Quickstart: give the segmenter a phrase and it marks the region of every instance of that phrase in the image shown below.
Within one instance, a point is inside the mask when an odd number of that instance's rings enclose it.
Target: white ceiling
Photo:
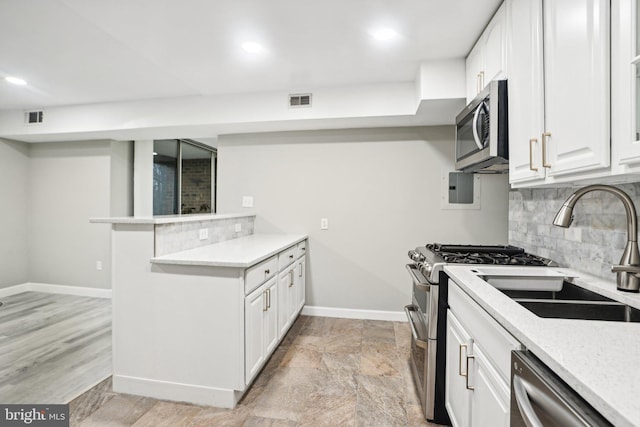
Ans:
[[[414,81],[421,61],[465,56],[501,1],[493,0],[213,0],[0,0],[0,77],[17,76],[27,80],[28,86],[14,86],[0,79],[0,109],[20,109],[182,96],[273,91],[303,92],[322,87]],[[370,32],[379,27],[391,27],[400,35],[396,39],[381,43],[370,36]],[[240,46],[244,41],[259,41],[266,50],[257,56],[244,52]]]

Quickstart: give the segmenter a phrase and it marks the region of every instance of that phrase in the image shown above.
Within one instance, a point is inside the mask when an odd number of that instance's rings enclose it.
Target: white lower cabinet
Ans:
[[[284,335],[293,323],[304,305],[305,301],[305,270],[306,262],[303,254],[301,258],[297,259],[294,264],[287,267],[284,271],[279,274],[278,281],[278,286],[280,297],[280,306],[278,316],[278,325],[280,338]]]
[[[296,245],[292,246],[247,271],[256,273],[250,277],[271,277],[245,297],[245,384],[249,385],[266,362],[297,317],[305,302],[305,262],[306,240]],[[245,286],[247,290],[253,286]],[[245,280],[250,276],[246,273]],[[274,273],[273,269],[279,270]]]
[[[466,362],[468,356],[473,350],[472,346],[473,344],[469,335],[462,327],[449,309],[447,316],[447,333],[446,356],[447,363],[446,368],[446,405],[453,427],[470,425],[471,408],[470,395],[468,392],[468,378]]]
[[[278,286],[280,297],[280,306],[278,314],[278,320],[279,336],[284,336],[288,329],[291,323],[290,308],[289,310],[291,296],[294,292],[293,286],[294,284],[294,265],[291,265],[284,271],[279,274],[278,281]]]
[[[522,345],[458,287],[454,282],[450,281],[449,290],[449,302],[450,308],[447,313],[447,336],[446,355],[447,361],[445,402],[453,427],[478,426],[509,426],[510,394],[510,354],[512,350],[522,349]]]
[[[306,261],[304,257],[301,258],[296,261],[296,273],[294,277],[295,283],[295,298],[294,302],[295,310],[293,314],[294,319],[297,314],[303,307],[305,303],[306,293],[305,295],[306,279],[305,281],[306,273]]]
[[[274,350],[278,343],[278,291],[276,278],[272,278],[245,298],[245,373],[246,383],[250,382],[258,372],[270,354]]]

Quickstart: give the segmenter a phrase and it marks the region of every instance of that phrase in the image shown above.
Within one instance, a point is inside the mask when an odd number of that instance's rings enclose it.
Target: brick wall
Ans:
[[[211,213],[211,159],[184,159],[182,165],[182,213]]]

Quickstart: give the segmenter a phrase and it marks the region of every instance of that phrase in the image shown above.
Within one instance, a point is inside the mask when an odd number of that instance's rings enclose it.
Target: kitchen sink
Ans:
[[[564,280],[560,291],[519,290],[500,290],[513,299],[532,299],[555,300],[590,301],[602,301],[615,302],[615,301],[599,294],[583,288]]]
[[[585,289],[568,282],[564,282],[561,291],[507,290],[502,290],[502,292],[539,317],[548,318],[555,318],[630,322],[640,322],[640,310]]]

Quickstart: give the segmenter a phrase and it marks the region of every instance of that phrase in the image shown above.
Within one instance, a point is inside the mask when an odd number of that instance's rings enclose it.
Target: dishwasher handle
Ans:
[[[513,375],[512,381],[513,391],[515,395],[515,399],[523,421],[527,427],[544,427],[543,425],[535,413],[527,392],[525,385],[525,381],[518,375]]]

